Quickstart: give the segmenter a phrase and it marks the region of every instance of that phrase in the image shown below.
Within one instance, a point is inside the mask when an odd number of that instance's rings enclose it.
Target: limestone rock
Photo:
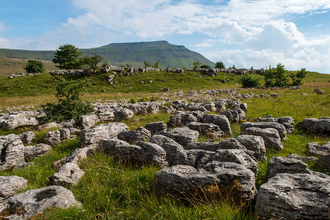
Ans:
[[[188,144],[185,149],[187,150],[194,149],[200,149],[210,151],[216,151],[220,149],[235,149],[246,150],[247,148],[240,143],[240,142],[233,138],[227,138],[220,142],[204,142],[198,143],[200,142],[192,143]]]
[[[55,174],[50,177],[49,178],[50,183],[54,185],[68,186],[72,186],[76,185],[79,181],[84,175],[85,174],[84,171],[81,170],[77,164],[73,163],[67,163],[62,166],[59,169]]]
[[[24,178],[16,176],[0,176],[0,204],[7,198],[16,194],[17,191],[27,186],[27,180],[24,179]]]
[[[220,127],[221,131],[223,131],[227,137],[231,137],[232,135],[232,133],[229,120],[228,119],[225,115],[215,115],[209,114],[211,115],[204,115],[203,118],[203,122],[206,123],[212,123],[218,125]]]
[[[24,155],[25,159],[30,159],[36,157],[47,155],[52,150],[51,146],[50,146],[46,144],[41,143],[34,146],[28,146],[24,147]]]
[[[256,159],[261,160],[266,160],[266,149],[264,141],[262,137],[253,135],[240,135],[235,139],[239,142],[249,150],[254,152],[254,155]]]
[[[1,121],[0,128],[3,130],[11,130],[15,129],[19,127],[26,126],[34,126],[38,125],[38,121],[33,117],[27,117],[26,115],[18,113],[19,114],[11,115],[11,114],[1,117]]]
[[[307,118],[305,119],[301,122],[299,124],[305,132],[306,132],[319,135],[324,135],[329,136],[330,134],[330,117],[325,117],[317,119],[315,118]]]
[[[127,142],[120,140],[116,138],[112,138],[114,139],[104,139],[100,141],[98,148],[100,151],[110,155],[114,154],[113,153],[114,148],[119,145],[130,145]]]
[[[197,141],[199,136],[199,132],[197,131],[192,130],[187,127],[184,127],[180,128],[176,128],[168,130],[164,135],[168,137],[185,146],[190,143],[196,142]]]
[[[4,170],[7,169],[12,168],[20,164],[24,164],[25,163],[24,156],[24,146],[22,142],[19,138],[15,140],[9,140],[14,136],[10,136],[6,141],[0,139],[0,170]]]
[[[147,129],[143,127],[139,127],[134,131],[124,131],[118,134],[117,137],[119,139],[127,142],[131,144],[133,144],[139,141],[143,141],[148,140],[151,136],[151,132]]]
[[[34,132],[30,131],[26,131],[28,132],[24,132],[19,135],[19,136],[21,140],[24,144],[29,144],[34,140],[36,136],[35,136]]]
[[[71,191],[63,187],[59,186],[50,186],[45,188],[29,190],[23,193],[17,194],[7,199],[2,203],[0,203],[0,216],[9,219],[28,219],[34,216],[39,213],[41,213],[45,210],[51,208],[68,208],[76,206],[81,208],[81,203],[77,201]],[[14,214],[11,210],[15,210]]]
[[[145,128],[149,130],[151,133],[151,135],[160,134],[166,132],[167,128],[167,125],[163,122],[153,122],[155,123],[150,123],[146,125],[145,124]]]
[[[277,130],[281,138],[281,139],[285,139],[287,134],[285,126],[279,123],[275,122],[254,122],[256,123],[250,122],[245,122],[241,124],[241,131],[244,132],[244,130],[251,127],[255,127],[263,129],[268,128],[272,128]]]
[[[95,114],[92,114],[88,115],[84,115],[80,116],[80,125],[81,129],[86,129],[90,128],[101,121],[97,115]]]
[[[212,123],[207,123],[195,122],[191,122],[193,123],[189,123],[187,126],[189,129],[198,131],[201,134],[210,135],[214,138],[220,139],[224,134],[218,126]]]
[[[61,134],[59,130],[54,130],[56,131],[51,131],[45,134],[45,136],[43,140],[44,143],[51,145],[55,145],[61,143]]]

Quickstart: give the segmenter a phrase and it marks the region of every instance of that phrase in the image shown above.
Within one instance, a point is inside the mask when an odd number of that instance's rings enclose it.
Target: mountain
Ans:
[[[200,54],[192,51],[182,46],[170,44],[166,41],[155,41],[153,42],[118,43],[114,43],[96,48],[86,49],[80,49],[84,55],[90,55],[93,53],[103,56],[105,61],[106,61],[113,65],[128,64],[132,66],[144,66],[144,60],[152,64],[159,62],[160,67],[181,67],[192,68],[192,62],[199,61],[203,64],[213,66],[215,64]],[[54,52],[56,51],[36,51],[24,50],[4,49],[0,49],[0,57],[14,58],[19,59],[35,59],[49,61],[53,60]]]

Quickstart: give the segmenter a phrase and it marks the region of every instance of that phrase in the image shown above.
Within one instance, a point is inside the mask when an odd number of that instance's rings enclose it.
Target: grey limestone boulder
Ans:
[[[81,129],[86,129],[90,128],[101,121],[98,116],[99,115],[93,114],[89,114],[91,115],[84,115],[80,116],[80,125]]]
[[[63,127],[64,128],[70,128],[68,129],[73,128],[77,128],[78,125],[77,124],[75,120],[73,119],[69,120],[67,120],[60,123]]]
[[[217,109],[215,103],[211,102],[209,103],[204,103],[203,106],[207,111],[215,112]]]
[[[162,169],[155,174],[154,183],[154,187],[157,193],[165,195],[172,195],[187,198],[192,198],[206,200],[216,199],[226,191],[233,193],[228,195],[229,197],[238,202],[243,202],[255,199],[257,191],[255,187],[254,179],[255,177],[253,172],[238,164],[232,163],[224,163],[213,161],[205,166],[203,169],[197,169],[191,166],[183,165],[172,166],[172,167]],[[242,187],[238,187],[239,184]]]
[[[149,130],[151,133],[151,135],[160,134],[165,133],[167,129],[167,125],[163,122],[153,122],[155,123],[150,123],[146,125],[145,124],[145,128]]]
[[[168,163],[166,160],[166,151],[160,146],[154,143],[148,142],[139,141],[138,143],[137,141],[137,146],[140,146],[143,150],[143,154],[145,155],[145,159],[148,164],[150,163],[157,166],[161,167],[165,167],[169,164]]]
[[[228,119],[225,115],[215,115],[209,114],[211,115],[204,115],[203,118],[203,122],[206,123],[212,123],[219,126],[220,130],[224,132],[225,136],[230,137],[232,136],[232,133],[229,120]]]
[[[115,116],[115,113],[113,109],[109,108],[99,108],[98,111],[97,115],[100,121],[110,121],[114,120]]]
[[[24,178],[16,176],[0,176],[0,203],[2,202],[9,197],[15,195],[17,191],[27,186],[27,180],[24,179]]]
[[[239,142],[249,150],[254,152],[254,155],[256,159],[261,160],[266,160],[266,149],[264,140],[262,137],[253,135],[240,135],[235,139]]]
[[[210,135],[214,138],[216,138],[220,139],[224,134],[221,130],[219,126],[212,123],[205,123],[197,122],[193,122],[188,124],[187,125],[187,126],[189,129],[198,131],[200,134],[209,135]]]
[[[265,145],[266,149],[273,149],[277,151],[282,150],[283,148],[283,146],[281,142],[281,138],[277,130],[273,128],[267,128],[263,129],[255,127],[250,127],[242,131],[241,135],[251,135],[260,136],[263,138]]]
[[[85,173],[79,167],[76,163],[67,163],[62,166],[59,169],[55,174],[50,177],[49,178],[49,182],[53,185],[69,186],[73,186],[77,184],[82,177],[83,177]]]
[[[134,144],[139,141],[143,141],[148,140],[151,136],[151,132],[147,129],[143,127],[139,127],[134,131],[124,131],[118,134],[117,137],[119,139],[127,142],[131,144]]]
[[[307,143],[306,147],[309,153],[313,155],[318,156],[318,158],[315,162],[327,169],[330,170],[330,142],[325,143],[327,144],[321,145],[320,146],[317,142]]]
[[[240,143],[240,142],[233,138],[227,138],[220,142],[200,142],[202,143],[197,142],[188,144],[185,149],[187,150],[194,149],[198,149],[210,151],[216,151],[220,149],[235,149],[246,150],[247,148]]]
[[[8,139],[6,140],[2,139],[2,141],[0,138],[0,170],[4,170],[6,169],[13,168],[18,165],[23,164],[25,163],[24,156],[24,146],[21,140],[17,136],[13,135],[9,135],[4,137]]]
[[[98,149],[99,150],[104,153],[111,155],[113,154],[113,151],[116,146],[121,145],[130,145],[127,142],[120,140],[116,138],[112,138],[114,139],[105,139],[101,140],[99,144]]]
[[[34,132],[30,131],[26,131],[28,132],[24,132],[19,135],[19,136],[21,140],[24,144],[29,144],[34,140],[36,136],[35,136]]]
[[[174,113],[175,114],[171,116],[168,125],[174,127],[180,127],[184,125],[188,124],[192,122],[197,122],[197,116],[196,118],[193,114],[185,113],[187,112],[178,111]]]
[[[70,129],[68,128],[63,128],[59,130],[60,132],[60,136],[61,140],[65,140],[70,138],[71,132],[70,134]]]
[[[171,138],[180,144],[184,145],[185,146],[190,143],[196,142],[197,141],[199,136],[199,132],[197,131],[192,130],[187,127],[183,127],[181,128],[176,128],[168,130],[164,135],[170,138]]]
[[[269,160],[267,168],[267,179],[269,179],[275,176],[276,174],[281,173],[288,173],[292,174],[299,173],[306,173],[310,174],[312,173],[308,168],[307,164],[306,164],[300,160],[295,159],[291,158],[275,157],[274,157]]]
[[[51,131],[45,134],[45,136],[43,140],[44,143],[51,145],[55,145],[61,143],[61,134],[59,130],[54,130],[56,131]]]
[[[325,117],[317,119],[315,118],[307,118],[305,119],[301,122],[299,124],[305,132],[320,135],[324,135],[329,136],[330,134],[330,118],[328,117]]]
[[[270,116],[267,116],[259,120],[259,122],[277,122],[285,126],[287,133],[288,134],[289,134],[293,133],[294,129],[294,119],[292,117],[288,116],[277,118],[272,118],[271,114]]]
[[[92,147],[78,148],[76,149],[71,152],[71,154],[65,157],[60,160],[56,161],[51,165],[56,168],[60,168],[62,166],[67,163],[74,163],[78,165],[81,161],[87,158],[87,157],[95,152],[95,148],[94,146],[90,146]]]
[[[85,129],[81,130],[81,143],[83,147],[89,146],[92,145],[96,147],[97,147],[101,139],[111,139],[117,137],[118,134],[122,132],[129,131],[129,129],[127,125],[123,123],[118,122],[114,122],[112,123],[104,124],[97,126],[95,126],[89,129]]]
[[[296,154],[291,154],[286,157],[287,158],[291,158],[303,161],[303,162],[307,162],[316,161],[317,159],[317,158],[313,156],[307,157],[303,157]]]
[[[158,103],[153,101],[152,101],[148,103],[147,108],[147,112],[153,114],[158,114],[159,112],[160,107]]]
[[[134,113],[130,110],[126,108],[116,107],[118,108],[113,108],[115,117],[114,120],[118,122],[121,121],[126,120],[133,117]]]
[[[55,122],[52,122],[44,124],[38,126],[38,130],[48,129],[55,128],[61,128],[63,127],[62,124]]]
[[[275,122],[245,122],[241,124],[241,130],[243,133],[245,129],[252,127],[260,128],[263,129],[268,128],[272,128],[277,130],[281,138],[281,139],[285,139],[287,134],[285,126],[279,123]]]
[[[154,135],[150,138],[149,142],[154,143],[160,146],[165,150],[166,154],[166,160],[169,164],[170,165],[174,164],[176,160],[176,156],[178,152],[183,151],[184,149],[181,145],[172,139],[168,137],[161,135]]]
[[[82,207],[80,202],[77,201],[71,191],[61,186],[50,186],[44,188],[29,190],[23,193],[17,194],[7,199],[2,203],[0,203],[0,216],[6,219],[28,219],[34,216],[39,213],[41,213],[45,210],[51,208],[68,208],[76,206],[77,207]]]
[[[11,130],[15,129],[19,127],[26,126],[35,126],[39,124],[35,117],[28,117],[24,114],[18,113],[19,114],[15,114],[11,115],[11,114],[1,117],[1,122],[0,126],[2,130]]]
[[[34,146],[25,146],[24,149],[24,156],[26,160],[36,157],[47,155],[52,150],[51,146],[50,146],[46,144],[41,143]]]
[[[329,219],[330,193],[330,177],[326,175],[321,176],[316,174],[300,173],[293,174],[289,173],[279,173],[268,181],[268,182],[260,186],[257,197],[256,210],[259,216],[274,219]]]
[[[209,154],[213,156],[214,154],[214,152],[202,150],[200,149],[192,149],[190,150],[182,150],[177,152],[176,156],[173,160],[173,164],[171,165],[188,165],[197,168],[197,164],[199,160],[200,157],[205,156],[205,154],[209,155]]]

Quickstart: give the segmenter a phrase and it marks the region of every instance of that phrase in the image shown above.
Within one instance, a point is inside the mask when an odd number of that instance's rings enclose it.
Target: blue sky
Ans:
[[[303,68],[324,73],[330,73],[330,0],[217,0],[206,1],[192,0],[122,0],[118,1],[110,0],[33,0],[29,1],[15,0],[0,0],[0,48],[26,49],[33,50],[52,50],[57,49],[59,45],[69,43],[81,48],[97,47],[111,43],[164,40],[177,45],[183,45],[192,50],[199,52],[212,61],[223,61],[227,67],[234,65],[240,68],[264,68],[269,65],[276,66],[277,62],[284,64],[287,69],[292,70]]]

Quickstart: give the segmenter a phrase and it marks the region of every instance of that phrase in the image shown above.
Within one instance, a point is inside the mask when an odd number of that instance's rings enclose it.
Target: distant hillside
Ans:
[[[191,51],[183,46],[179,46],[171,44],[166,41],[155,41],[153,42],[122,43],[114,43],[100,47],[88,49],[81,49],[84,55],[90,55],[93,53],[103,56],[105,61],[106,61],[113,65],[128,64],[132,66],[144,66],[143,62],[146,61],[152,64],[159,62],[161,67],[181,67],[192,68],[192,63],[199,60],[202,64],[206,64],[212,66],[215,64],[198,53]],[[56,51],[34,51],[24,50],[4,49],[0,49],[0,57],[14,58],[19,59],[34,59],[50,61],[53,59],[54,53]]]

